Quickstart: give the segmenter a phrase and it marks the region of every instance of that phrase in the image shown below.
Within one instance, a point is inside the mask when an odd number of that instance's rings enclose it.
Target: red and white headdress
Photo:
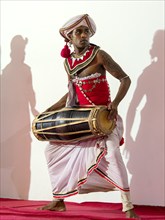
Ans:
[[[92,18],[87,14],[81,14],[83,15],[78,15],[72,18],[68,21],[61,27],[59,31],[62,36],[64,37],[65,41],[65,42],[69,42],[70,40],[69,36],[67,35],[71,32],[76,28],[82,26],[87,26],[89,29],[91,34],[90,37],[94,35],[96,31],[96,25]],[[67,45],[67,43],[61,53],[61,56],[65,58],[66,58],[70,55],[70,51]]]
[[[62,28],[61,27],[59,31],[62,36],[66,39],[70,40],[68,34],[76,28],[80,26],[87,26],[89,29],[91,33],[91,37],[92,36],[94,35],[96,31],[96,27],[95,23],[91,17],[87,14],[81,14],[83,15],[79,15],[72,18],[64,24]]]

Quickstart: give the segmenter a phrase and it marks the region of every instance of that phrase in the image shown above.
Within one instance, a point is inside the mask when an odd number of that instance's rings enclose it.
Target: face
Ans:
[[[71,38],[71,43],[78,48],[83,48],[89,45],[89,41],[91,34],[91,33],[88,27],[84,26],[79,26],[81,27],[78,27],[72,31],[70,38]]]

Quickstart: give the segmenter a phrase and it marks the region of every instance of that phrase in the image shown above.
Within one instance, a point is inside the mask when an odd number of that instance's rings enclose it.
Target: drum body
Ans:
[[[112,132],[115,126],[115,121],[109,121],[108,116],[109,112],[105,106],[96,106],[92,107],[85,107],[63,108],[59,110],[55,111],[48,112],[44,112],[38,115],[33,121],[32,125],[32,129],[33,133],[38,140],[45,141],[66,142],[70,142],[87,139],[89,138],[108,135]]]

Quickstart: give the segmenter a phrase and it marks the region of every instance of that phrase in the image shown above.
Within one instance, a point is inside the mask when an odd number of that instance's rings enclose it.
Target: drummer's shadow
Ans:
[[[155,33],[152,46],[150,53],[152,60],[151,64],[145,68],[143,72],[138,79],[137,86],[134,93],[130,106],[127,113],[126,142],[126,151],[129,156],[129,160],[127,166],[129,171],[132,175],[131,183],[132,197],[134,201],[138,204],[158,204],[163,203],[164,197],[163,191],[164,189],[163,183],[164,171],[164,165],[163,167],[164,159],[164,112],[164,54],[163,50],[164,48],[163,44],[164,40],[164,30],[160,30]],[[136,120],[139,114],[139,125],[135,140],[133,140],[132,136],[131,131]],[[159,183],[159,186],[157,190],[155,190],[157,187]],[[140,106],[141,102],[143,105]]]
[[[1,79],[1,147],[1,170],[2,174],[1,179],[1,195],[4,196],[9,195],[10,198],[28,199],[28,196],[30,184],[30,163],[31,141],[30,130],[31,132],[30,112],[30,108],[33,115],[39,114],[38,113],[35,108],[35,95],[32,84],[32,76],[30,67],[24,63],[25,55],[25,47],[27,43],[27,39],[23,39],[21,35],[16,35],[11,42],[11,62],[3,69]]]

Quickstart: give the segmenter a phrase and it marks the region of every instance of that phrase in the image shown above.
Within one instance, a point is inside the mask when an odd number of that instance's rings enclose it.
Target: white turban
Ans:
[[[61,27],[59,31],[60,33],[65,39],[70,40],[69,36],[67,35],[76,28],[82,26],[87,26],[89,29],[91,33],[90,37],[94,35],[96,31],[96,27],[95,23],[91,17],[87,14],[81,14],[83,15],[79,15],[72,18]]]

